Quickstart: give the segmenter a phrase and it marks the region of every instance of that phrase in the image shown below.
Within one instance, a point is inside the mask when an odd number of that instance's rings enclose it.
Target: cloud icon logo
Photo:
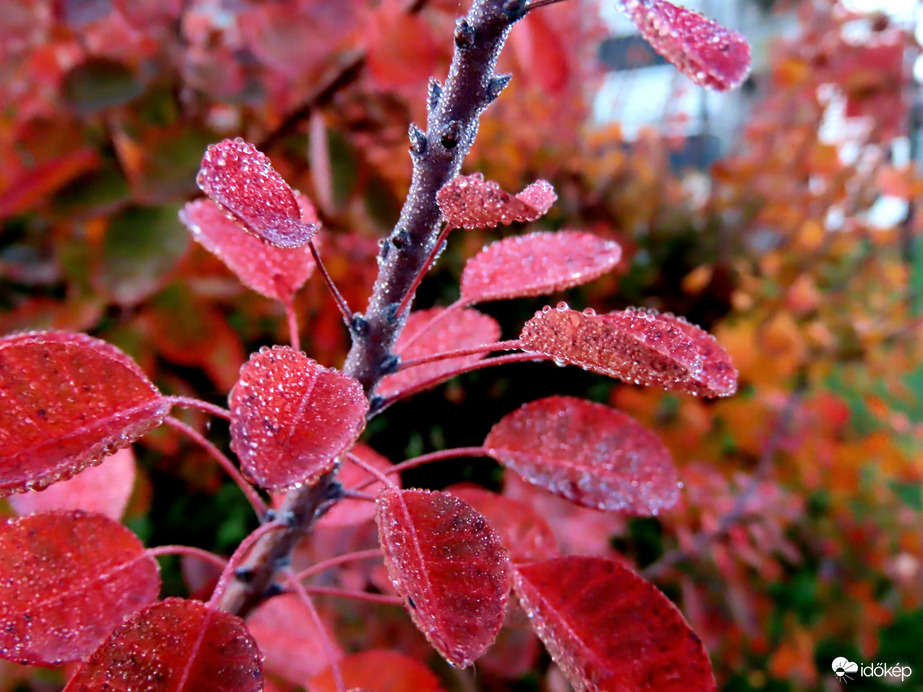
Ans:
[[[837,657],[832,663],[832,669],[838,678],[848,680],[849,678],[848,673],[854,673],[858,672],[859,668],[858,664],[850,661],[844,657]]]

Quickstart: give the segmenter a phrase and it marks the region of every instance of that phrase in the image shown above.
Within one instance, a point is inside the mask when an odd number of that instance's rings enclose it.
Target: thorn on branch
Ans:
[[[475,32],[469,21],[465,18],[459,18],[456,23],[454,35],[455,45],[460,49],[465,50],[470,48],[474,45],[475,37]]]
[[[369,332],[369,324],[366,318],[361,313],[354,313],[350,321],[349,330],[353,336],[361,338],[367,336]]]
[[[440,134],[440,142],[444,148],[450,150],[455,148],[461,140],[463,129],[462,123],[456,120],[452,120],[444,126]]]
[[[427,100],[428,108],[430,112],[436,109],[440,104],[442,96],[442,86],[439,80],[432,78],[429,80],[428,96]]]
[[[412,123],[409,128],[409,136],[411,144],[410,150],[412,155],[418,158],[422,157],[426,154],[428,147],[428,142],[425,134],[419,127]]]
[[[493,102],[510,83],[512,76],[511,74],[504,74],[500,75],[496,75],[490,79],[487,88],[487,96],[488,102]]]

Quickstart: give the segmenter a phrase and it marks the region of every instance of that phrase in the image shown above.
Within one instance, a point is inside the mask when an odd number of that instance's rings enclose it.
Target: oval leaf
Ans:
[[[403,653],[387,650],[370,650],[348,656],[340,661],[340,667],[346,690],[374,690],[378,692],[444,692],[439,680],[425,665]],[[337,692],[337,686],[332,670],[328,670],[310,679],[308,683],[308,692]]]
[[[499,538],[482,515],[461,500],[445,493],[400,489],[388,487],[378,497],[377,518],[380,542],[389,574],[415,624],[444,658],[453,666],[466,667],[485,651],[495,639],[501,627],[510,586],[509,557]]]
[[[708,657],[701,642],[685,621],[679,611],[657,588],[615,561],[596,557],[568,556],[517,566],[514,576],[514,586],[536,632],[577,692],[593,690],[617,690],[621,692],[713,692],[716,688]]]
[[[589,233],[570,231],[542,232],[507,238],[489,245],[467,263],[461,276],[461,299],[468,304],[486,301],[547,294],[589,282],[614,268],[621,258],[621,248],[617,243],[603,239]]]
[[[501,223],[506,225],[516,222],[535,221],[546,213],[558,198],[548,181],[540,180],[533,183],[515,196],[502,190],[496,182],[485,181],[482,174],[475,173],[468,176],[458,176],[441,188],[437,194],[437,202],[448,227],[471,229],[494,227]]]
[[[0,527],[0,657],[20,663],[49,665],[82,658],[94,650],[125,617],[156,600],[160,586],[158,567],[132,532],[104,516],[74,511],[45,513],[12,520]]]
[[[496,320],[473,309],[452,310],[443,317],[439,316],[446,312],[446,308],[433,308],[414,312],[408,318],[405,326],[395,345],[394,352],[405,360],[447,351],[494,343],[499,340],[501,330]],[[387,397],[420,383],[451,373],[468,364],[484,358],[487,354],[474,354],[427,363],[384,377],[377,390],[378,395]],[[432,329],[426,328],[438,318]]]
[[[304,222],[293,190],[273,168],[267,156],[241,138],[234,138],[207,147],[197,178],[198,187],[211,199],[242,224],[246,230],[277,246],[291,248],[306,245],[317,231],[317,224]]]
[[[105,342],[80,334],[61,332],[36,332],[15,335],[0,339],[0,496],[29,489],[40,489],[56,481],[69,478],[87,466],[96,464],[105,456],[128,445],[161,423],[171,407],[137,365],[125,354]]]
[[[373,519],[376,513],[375,504],[364,500],[347,498],[338,501],[331,509],[318,520],[318,526],[354,526]],[[337,479],[344,488],[353,488],[371,480],[371,484],[362,490],[367,493],[376,494],[384,487],[384,483],[373,476],[359,465],[352,463],[343,463],[338,471]],[[384,473],[391,469],[392,463],[385,457],[370,447],[358,442],[350,450],[350,454],[358,457],[367,464]],[[400,485],[400,478],[396,474],[391,476],[393,481]]]
[[[672,63],[696,84],[721,91],[725,91],[736,87],[748,76],[751,64],[750,49],[745,37],[695,12],[675,5],[665,0],[619,0],[619,5],[654,49]]]
[[[465,502],[484,515],[510,553],[510,558],[513,563],[528,562],[550,558],[559,554],[558,546],[551,528],[542,516],[529,505],[501,495],[476,487],[463,486],[459,487],[451,486],[446,491]]]
[[[654,515],[674,505],[678,498],[676,471],[670,453],[657,437],[628,415],[604,405],[570,397],[553,396],[529,403],[504,418],[491,429],[484,444],[492,457],[533,484],[586,507],[638,515]]]
[[[197,200],[186,205],[180,213],[180,219],[190,230],[195,240],[220,259],[234,272],[243,284],[268,298],[288,303],[313,272],[315,264],[309,248],[280,248],[269,244],[247,232],[235,221],[231,219],[211,200]]]
[[[364,425],[368,402],[359,383],[341,372],[323,367],[302,353],[289,347],[277,346],[254,354],[241,369],[240,377],[229,398],[231,413],[231,448],[240,459],[244,473],[257,484],[270,490],[281,491],[299,485],[308,485],[333,468],[336,457],[356,440]]]
[[[263,688],[259,649],[241,619],[228,613],[213,609],[198,601],[171,598],[143,610],[121,625],[79,668],[66,687],[64,692],[97,692],[101,690],[131,690],[135,692],[260,692]]]
[[[558,360],[635,384],[658,385],[670,390],[684,391],[699,396],[712,397],[733,395],[737,388],[737,373],[727,354],[707,332],[675,316],[642,309],[632,309],[599,315],[589,309],[581,313],[570,309],[562,303],[555,310],[547,306],[524,325],[520,336],[524,350],[549,355]]]
[[[32,491],[10,497],[9,504],[20,516],[56,510],[81,510],[102,514],[115,521],[121,520],[133,491],[136,475],[135,455],[130,447],[118,451],[98,466],[88,468],[73,478],[53,485],[41,491]]]

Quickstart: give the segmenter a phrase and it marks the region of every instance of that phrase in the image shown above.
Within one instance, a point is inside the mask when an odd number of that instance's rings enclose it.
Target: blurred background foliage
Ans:
[[[903,684],[862,679],[859,689],[923,690],[923,361],[923,254],[919,155],[920,100],[912,69],[920,49],[912,30],[882,12],[858,13],[836,0],[758,3],[761,18],[785,17],[786,35],[762,37],[756,70],[733,107],[742,114],[740,131],[722,132],[718,154],[702,157],[692,145],[706,132],[689,130],[690,113],[672,107],[655,127],[625,127],[598,114],[598,97],[612,67],[599,59],[608,33],[595,2],[573,0],[535,13],[514,30],[501,67],[515,79],[486,115],[467,167],[515,191],[540,176],[554,183],[561,200],[539,227],[586,229],[620,241],[626,256],[617,273],[556,297],[485,305],[512,338],[536,308],[560,300],[601,311],[640,305],[681,314],[716,334],[740,370],[740,394],[713,403],[620,384],[577,370],[530,364],[471,374],[388,410],[370,424],[365,440],[394,462],[426,451],[478,444],[493,422],[526,401],[555,393],[579,395],[618,406],[658,432],[674,454],[685,486],[680,505],[656,519],[630,520],[571,507],[504,476],[486,461],[460,460],[408,473],[404,483],[434,488],[469,480],[539,504],[566,552],[625,555],[679,604],[712,656],[722,690],[837,690],[829,662],[836,657],[912,665],[915,674]],[[377,240],[392,227],[409,184],[407,123],[425,121],[426,79],[446,73],[458,1],[390,0],[5,0],[0,44],[0,333],[49,328],[83,331],[108,340],[132,355],[164,391],[224,403],[248,352],[286,339],[283,308],[241,286],[218,260],[193,243],[175,212],[198,193],[193,180],[206,143],[238,134],[261,147],[288,181],[311,197],[324,221],[321,256],[353,310],[363,310],[377,269]],[[201,451],[163,427],[134,446],[142,469],[126,522],[150,544],[189,543],[228,554],[255,523],[242,496]],[[482,689],[564,689],[534,640],[513,624],[476,671]],[[304,350],[326,365],[340,366],[349,344],[337,311],[316,276],[297,297]],[[327,608],[350,608],[354,624],[337,632],[347,650],[392,644],[427,659],[432,654],[399,612],[330,603]],[[452,302],[463,262],[489,240],[521,229],[457,233],[415,302],[419,308]],[[59,675],[0,663],[0,690],[59,690]],[[369,541],[368,532],[325,532],[304,550],[309,557]],[[227,426],[184,412],[184,420],[226,447]],[[167,589],[178,594],[194,589],[175,561],[166,563]],[[641,87],[620,98],[646,98]],[[678,78],[677,95],[692,88]]]

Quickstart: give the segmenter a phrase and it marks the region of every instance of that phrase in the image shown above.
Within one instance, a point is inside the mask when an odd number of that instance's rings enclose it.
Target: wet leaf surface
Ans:
[[[169,410],[169,405],[139,367],[127,356],[113,346],[85,335],[65,332],[31,332],[0,338],[0,495],[45,487],[51,483],[69,478],[87,466],[97,463],[105,456],[129,444],[161,423]]]
[[[514,196],[502,190],[497,183],[484,180],[482,173],[476,173],[468,176],[458,176],[441,188],[437,194],[437,201],[446,224],[451,228],[477,229],[494,227],[501,223],[508,225],[514,222],[535,221],[546,213],[558,198],[548,181],[538,180]]]
[[[80,659],[94,650],[125,617],[155,600],[161,587],[157,563],[144,552],[144,547],[132,532],[102,515],[72,511],[44,513],[7,521],[0,529],[0,657],[20,663],[51,664]]]

